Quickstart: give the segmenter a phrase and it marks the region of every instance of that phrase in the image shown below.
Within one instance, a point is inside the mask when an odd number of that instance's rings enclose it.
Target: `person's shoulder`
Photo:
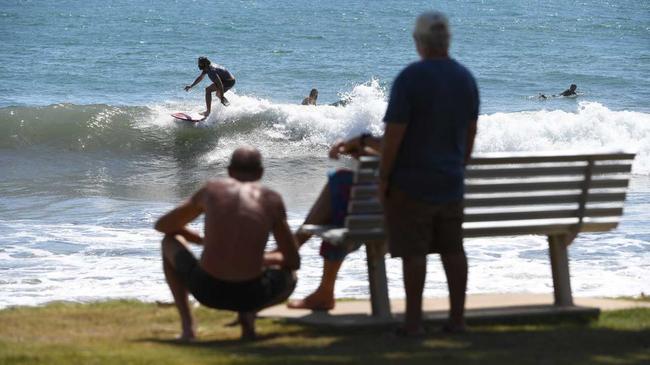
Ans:
[[[274,190],[266,186],[262,185],[260,185],[260,189],[263,195],[265,201],[266,201],[271,204],[283,204],[283,200],[281,194]]]
[[[460,72],[465,73],[470,76],[472,76],[472,74],[468,67],[467,67],[462,63],[455,59],[451,58],[449,59],[453,66],[455,68]]]
[[[281,194],[272,189],[262,185],[260,187],[262,192],[263,204],[265,206],[271,217],[274,217],[274,219],[282,219],[286,218],[286,209]]]
[[[236,180],[229,177],[222,177],[220,178],[212,178],[206,181],[204,185],[205,189],[218,189],[231,186],[237,183],[237,181]]]
[[[405,77],[421,71],[424,65],[423,61],[416,61],[409,64],[402,70],[398,76],[399,78],[399,75],[405,76]]]
[[[419,75],[422,71],[422,61],[417,61],[409,64],[400,71],[394,80],[394,84],[405,86],[412,83],[409,80],[418,79]]]
[[[467,80],[475,85],[476,85],[476,80],[472,72],[465,65],[458,61],[450,57],[450,61],[456,71],[456,74],[459,75],[463,77]]]

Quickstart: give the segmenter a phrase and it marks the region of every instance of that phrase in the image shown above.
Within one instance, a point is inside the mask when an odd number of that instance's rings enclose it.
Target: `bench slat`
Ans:
[[[536,152],[522,151],[524,152],[508,152],[476,153],[470,160],[468,165],[520,164],[521,163],[538,163],[561,162],[575,162],[592,160],[597,161],[614,161],[633,160],[636,153],[624,151],[607,151],[592,153],[587,153],[566,151]],[[379,157],[375,156],[362,156],[358,163],[361,168],[377,168],[379,165]]]
[[[572,176],[584,176],[587,168],[587,165],[578,166],[574,165],[572,166],[546,166],[542,167],[520,166],[516,167],[508,166],[503,166],[487,168],[468,168],[465,172],[465,179],[494,179],[517,178]],[[596,176],[600,175],[630,173],[632,164],[609,164],[607,165],[595,165],[592,171],[592,175]],[[376,183],[377,175],[377,170],[370,168],[358,170],[354,178],[354,182],[358,184],[363,184]]]
[[[560,193],[552,195],[534,195],[518,196],[492,197],[488,196],[482,197],[467,197],[464,202],[466,207],[486,207],[497,206],[536,205],[568,204],[579,203],[582,198],[581,192],[573,193]],[[626,192],[606,192],[602,193],[589,193],[586,198],[587,204],[591,203],[622,202],[625,200]]]
[[[590,159],[596,161],[627,160],[634,160],[635,153],[625,152],[611,152],[584,154],[582,153],[573,153],[541,152],[534,153],[528,152],[513,152],[501,153],[489,153],[477,154],[469,161],[468,165],[501,164],[528,163],[566,162],[586,161]]]
[[[574,190],[581,189],[584,182],[584,179],[572,179],[574,180],[554,181],[544,181],[540,180],[509,182],[489,182],[471,181],[466,183],[465,190],[467,194],[484,193],[513,192],[521,192],[545,190]],[[629,184],[629,177],[612,177],[605,179],[593,179],[590,184],[590,189],[613,188],[627,188]],[[356,185],[351,188],[351,199],[357,199],[372,198],[376,196],[378,187],[375,183],[367,185]]]
[[[379,157],[377,156],[361,156],[358,161],[357,166],[358,169],[363,169],[370,168],[377,169],[379,166]]]
[[[315,235],[319,236],[323,234],[325,232],[338,227],[331,225],[317,225],[305,224],[301,226],[300,226],[298,230],[298,233],[303,233]]]
[[[350,193],[350,198],[354,200],[355,199],[364,199],[377,197],[378,185],[374,184],[368,185],[360,185],[352,186]]]
[[[519,223],[508,220],[507,224],[500,225],[493,222],[487,223],[463,223],[463,236],[467,238],[475,237],[496,236],[508,236],[534,234],[538,234],[547,235],[569,233],[577,227],[578,218],[569,218],[567,219],[552,219],[533,221],[522,221]],[[619,220],[618,218],[608,218],[604,219],[591,219],[584,221],[580,227],[579,232],[595,232],[608,231],[617,227]]]
[[[524,220],[531,220],[557,218],[564,218],[577,217],[579,213],[579,209],[541,209],[543,210],[525,211],[493,212],[487,213],[465,213],[464,218],[464,222],[488,222],[501,221]],[[584,217],[617,217],[622,215],[623,211],[622,207],[614,208],[589,208],[584,211]]]
[[[583,198],[581,192],[575,190],[575,192],[551,194],[545,194],[514,196],[469,196],[465,198],[464,203],[465,207],[469,208],[480,207],[492,207],[530,205],[576,204]],[[348,205],[348,214],[354,215],[359,214],[380,213],[384,210],[378,199],[374,198],[373,199],[351,200]],[[587,195],[587,204],[592,203],[619,203],[625,200],[626,193],[624,192],[613,192],[591,193]]]
[[[581,189],[584,183],[584,179],[560,181],[540,181],[536,180],[530,181],[508,182],[470,182],[466,183],[465,190],[466,194],[481,193],[518,192],[536,191],[545,190],[574,190]],[[605,179],[593,179],[589,184],[591,189],[608,188],[627,188],[630,179],[626,177],[616,177]],[[367,196],[371,196],[369,193]]]
[[[575,217],[579,214],[579,209],[558,209],[520,210],[514,210],[510,209],[509,211],[499,211],[486,213],[468,212],[464,213],[464,222],[483,222],[506,221],[531,220],[558,218],[568,218]],[[384,218],[383,214],[359,214],[346,217],[345,226],[350,230],[364,229],[382,226],[384,222]],[[584,217],[620,217],[623,213],[623,207],[611,207],[609,208],[589,208],[584,211]]]
[[[576,226],[575,218],[572,223],[565,223],[559,222],[555,223],[545,220],[536,224],[524,224],[512,226],[495,226],[467,227],[463,224],[463,238],[471,238],[501,236],[509,236],[530,235],[539,234],[543,235],[564,234],[570,233]],[[324,233],[322,237],[335,245],[356,242],[364,242],[381,241],[386,239],[386,234],[382,228],[355,230],[353,231],[346,228],[337,228]],[[580,228],[580,232],[605,232],[613,229],[618,226],[618,220],[612,220],[597,222],[584,222]]]
[[[380,203],[378,199],[374,198],[373,199],[357,200],[353,200],[348,203],[348,214],[353,215],[358,214],[381,213],[383,212],[383,208]]]
[[[465,175],[466,179],[485,179],[524,178],[544,176],[581,175],[585,174],[587,167],[586,166],[559,166],[537,167],[502,167],[496,168],[474,169],[470,168],[466,170]],[[605,174],[628,173],[631,171],[631,164],[613,164],[611,165],[595,165],[592,171],[592,175],[596,176]]]
[[[469,238],[500,236],[532,235],[539,234],[544,235],[563,234],[570,233],[577,225],[577,218],[563,219],[540,220],[535,222],[527,221],[515,225],[511,222],[507,225],[502,226],[493,224],[485,225],[467,223],[463,224],[463,237]],[[346,228],[337,228],[323,233],[323,238],[334,244],[342,244],[356,242],[381,241],[386,239],[385,233],[383,228],[378,228],[358,230],[353,231]],[[618,226],[619,220],[615,218],[610,218],[598,221],[585,221],[580,227],[580,232],[602,232],[612,230]]]

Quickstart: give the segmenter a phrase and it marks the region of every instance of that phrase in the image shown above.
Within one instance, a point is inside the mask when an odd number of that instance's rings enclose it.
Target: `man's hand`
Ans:
[[[337,160],[339,157],[344,151],[343,149],[345,145],[345,141],[341,139],[339,139],[334,143],[330,149],[329,154],[329,158]]]
[[[274,251],[265,252],[263,259],[263,266],[267,267],[278,266],[282,266],[284,263],[284,257],[282,253],[278,250],[274,250]]]
[[[184,89],[186,92],[190,90],[192,87],[191,85],[186,85],[184,88]]]
[[[340,155],[349,155],[353,157],[358,159],[364,152],[361,147],[359,143],[359,138],[354,138],[347,141],[339,140],[330,148],[329,155],[330,159],[339,159]]]

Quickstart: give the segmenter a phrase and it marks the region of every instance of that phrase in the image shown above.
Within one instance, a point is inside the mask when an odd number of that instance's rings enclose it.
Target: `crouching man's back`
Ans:
[[[294,271],[299,268],[299,258],[296,245],[286,219],[286,211],[280,195],[259,183],[263,170],[259,151],[249,148],[240,148],[233,153],[229,169],[230,178],[210,180],[188,200],[159,219],[155,228],[166,234],[163,244],[163,264],[165,275],[181,317],[182,329],[181,339],[188,340],[194,338],[194,325],[187,301],[188,290],[199,302],[209,307],[237,311],[242,329],[242,336],[248,338],[255,337],[254,324],[255,312],[285,300],[295,288],[296,281]],[[201,214],[205,214],[204,237],[184,226]],[[196,260],[187,247],[187,241],[204,245],[200,260]],[[270,232],[273,234],[279,249],[273,252],[264,252]]]

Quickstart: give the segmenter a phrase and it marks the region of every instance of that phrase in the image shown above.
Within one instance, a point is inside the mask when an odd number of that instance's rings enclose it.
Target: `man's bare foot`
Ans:
[[[287,303],[287,307],[293,309],[308,309],[318,311],[327,311],[333,309],[335,305],[335,301],[333,296],[325,295],[321,293],[317,291],[300,300],[292,300]]]
[[[228,106],[230,104],[228,100],[229,99],[227,99],[224,97],[221,98],[221,102],[224,106]]]
[[[209,116],[210,112],[209,111],[205,111],[200,113],[199,114],[205,117]]]

